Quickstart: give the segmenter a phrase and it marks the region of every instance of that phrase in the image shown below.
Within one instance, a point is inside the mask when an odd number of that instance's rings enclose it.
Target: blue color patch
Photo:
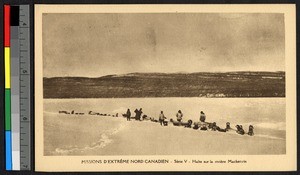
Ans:
[[[5,150],[6,154],[6,170],[12,170],[12,149],[11,145],[12,147],[11,142],[11,131],[5,131],[5,146],[6,152]]]

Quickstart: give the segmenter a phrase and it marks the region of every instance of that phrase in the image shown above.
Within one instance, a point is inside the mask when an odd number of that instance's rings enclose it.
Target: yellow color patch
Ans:
[[[4,59],[5,65],[5,89],[10,89],[11,87],[11,67],[10,69],[11,64],[10,61],[11,63],[10,53],[10,49],[9,47],[5,47],[4,49],[4,53],[5,61]]]

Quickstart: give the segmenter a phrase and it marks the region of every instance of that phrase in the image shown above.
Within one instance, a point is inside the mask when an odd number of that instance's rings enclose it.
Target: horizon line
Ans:
[[[51,76],[45,77],[47,76],[43,76],[43,78],[63,78],[61,77],[68,78],[99,78],[107,76],[125,75],[136,74],[188,74],[205,73],[245,73],[250,72],[248,73],[262,72],[275,73],[286,72],[281,70],[279,71],[223,71],[209,72],[205,71],[201,72],[183,72],[185,71],[175,72],[168,73],[162,72],[135,72],[120,74],[108,74],[100,76],[95,76],[91,77],[87,76]]]

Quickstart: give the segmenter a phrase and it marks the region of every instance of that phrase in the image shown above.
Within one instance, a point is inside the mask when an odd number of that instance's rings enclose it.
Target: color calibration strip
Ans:
[[[30,39],[29,10],[29,5],[12,6],[8,5],[4,5],[4,41],[5,85],[5,142],[6,170],[31,170],[31,159],[30,151],[31,147],[30,142],[30,68]]]
[[[5,147],[6,155],[5,153],[6,159],[6,170],[12,170],[12,145],[11,136],[11,95],[10,68],[10,40],[10,6],[8,5],[4,5],[4,51],[5,81]]]

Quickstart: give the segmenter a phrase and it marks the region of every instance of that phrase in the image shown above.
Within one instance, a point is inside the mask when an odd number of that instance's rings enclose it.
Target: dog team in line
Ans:
[[[184,122],[182,121],[183,117],[183,113],[180,109],[176,114],[176,121],[170,118],[170,122],[175,126],[183,126],[187,128],[192,128],[196,130],[204,130],[202,131],[209,130],[213,131],[226,132],[232,130],[241,135],[247,134],[251,136],[255,135],[254,134],[254,128],[251,124],[249,127],[248,132],[245,132],[242,125],[236,125],[236,129],[235,129],[230,126],[230,122],[227,122],[225,128],[221,128],[217,126],[216,122],[207,122],[205,113],[202,110],[200,113],[200,117],[198,122],[194,122],[191,120],[186,121],[188,122]],[[135,112],[135,116],[132,115],[130,109],[127,109],[127,113],[122,115],[127,118],[127,122],[133,119],[138,121],[149,120],[153,122],[159,122],[161,126],[167,126],[169,122],[165,120],[167,119],[165,116],[162,110],[159,115],[159,117],[158,115],[159,120],[157,120],[153,118],[146,115],[142,115],[143,113],[142,108],[138,109],[135,109],[134,114]]]

